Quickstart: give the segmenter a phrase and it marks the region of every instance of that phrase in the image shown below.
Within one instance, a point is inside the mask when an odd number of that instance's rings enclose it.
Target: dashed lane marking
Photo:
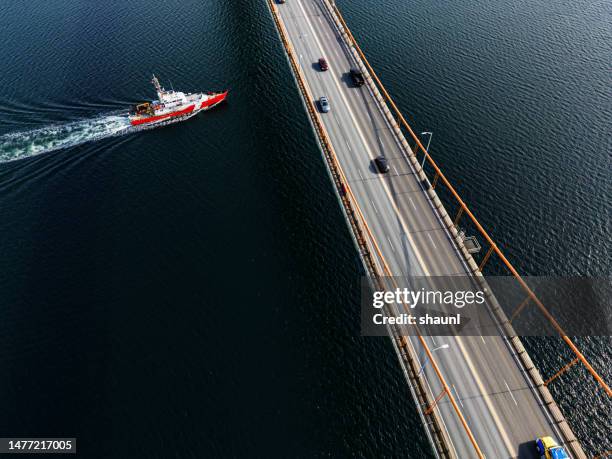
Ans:
[[[393,252],[395,252],[394,246],[393,245],[388,235],[385,237],[387,237],[387,241],[388,240],[390,245]]]
[[[461,405],[463,408],[464,406],[464,405],[462,401],[454,384],[452,384],[452,386],[455,392],[457,399]]]
[[[515,398],[506,381],[504,379],[504,382],[507,388],[510,395],[516,406],[518,406],[518,404]]]
[[[371,202],[375,212],[378,214],[378,211],[373,201],[371,199]]]
[[[431,242],[434,247],[434,248],[438,248],[437,247],[430,233],[427,233],[428,236]]]

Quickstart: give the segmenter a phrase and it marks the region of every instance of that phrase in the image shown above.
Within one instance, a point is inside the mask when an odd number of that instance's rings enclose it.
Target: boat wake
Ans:
[[[132,128],[126,115],[105,115],[99,117],[58,124],[26,131],[16,132],[0,135],[0,163],[21,159],[47,152],[75,146],[84,143],[114,136],[126,134],[136,130]]]

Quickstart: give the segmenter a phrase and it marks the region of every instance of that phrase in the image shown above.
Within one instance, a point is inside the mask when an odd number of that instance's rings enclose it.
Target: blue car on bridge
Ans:
[[[547,436],[536,439],[536,446],[541,459],[570,459],[568,454],[563,447],[558,445],[551,437]]]

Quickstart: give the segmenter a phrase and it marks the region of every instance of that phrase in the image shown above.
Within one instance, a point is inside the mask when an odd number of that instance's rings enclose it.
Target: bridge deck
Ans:
[[[362,211],[394,275],[440,275],[469,274],[469,270],[402,151],[397,139],[368,85],[358,88],[351,87],[348,72],[355,64],[348,48],[338,32],[321,0],[289,0],[284,4],[277,5],[277,11],[297,55],[307,84],[313,97],[328,96],[332,110],[321,117],[339,161]],[[490,458],[515,457],[536,457],[534,442],[535,436],[548,435],[562,439],[505,337],[425,337],[431,350],[445,344],[450,346],[433,354],[485,456]],[[475,452],[456,414],[446,398],[437,405],[456,457],[476,457]],[[424,372],[433,399],[443,389],[430,364],[425,365]],[[375,173],[371,160],[382,153],[390,160],[391,172],[384,176]],[[411,343],[424,362],[425,354],[418,340],[412,336]],[[329,64],[329,71],[319,72],[317,60],[324,56]]]

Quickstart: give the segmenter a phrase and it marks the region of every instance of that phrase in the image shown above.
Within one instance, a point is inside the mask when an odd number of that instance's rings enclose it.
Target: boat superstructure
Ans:
[[[171,90],[166,90],[161,86],[157,78],[154,74],[151,81],[154,86],[157,93],[157,100],[141,103],[135,106],[129,115],[130,124],[134,126],[139,125],[168,124],[167,123],[180,121],[191,117],[204,110],[207,110],[217,105],[226,99],[228,91],[220,92],[196,93],[187,93]]]

